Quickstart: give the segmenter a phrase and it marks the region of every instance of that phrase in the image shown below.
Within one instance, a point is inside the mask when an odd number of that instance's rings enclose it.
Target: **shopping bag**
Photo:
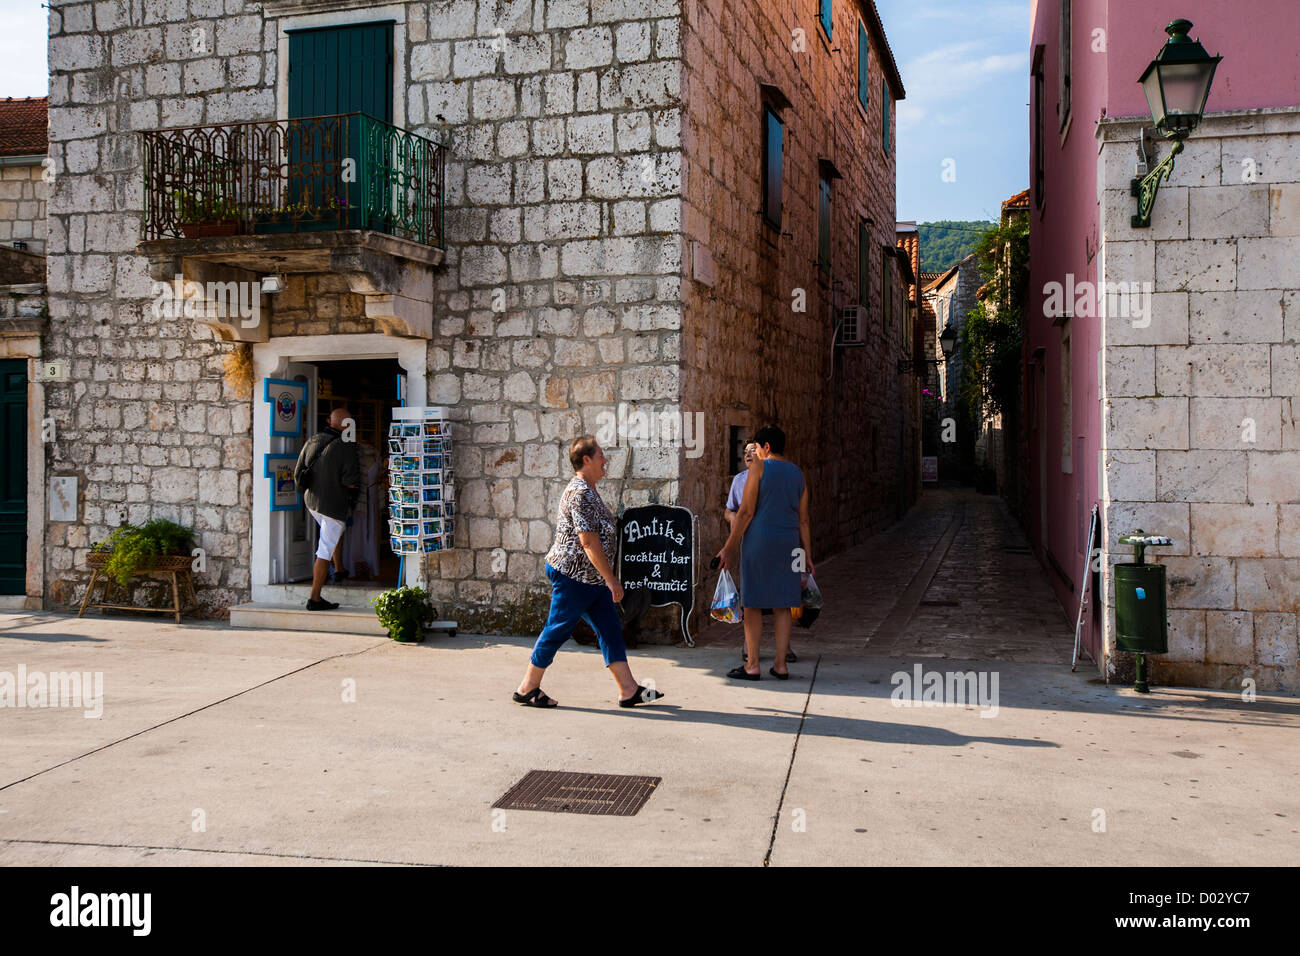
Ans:
[[[739,606],[739,595],[728,572],[724,569],[719,577],[710,608],[710,615],[716,620],[732,624],[740,623],[742,619]]]
[[[810,573],[805,579],[801,597],[801,607],[798,614],[791,614],[800,626],[806,629],[810,628],[817,619],[823,604],[822,595]]]
[[[804,583],[802,594],[802,606],[806,609],[810,609],[814,608],[819,609],[823,608],[823,597],[813,578],[812,574],[808,574]]]

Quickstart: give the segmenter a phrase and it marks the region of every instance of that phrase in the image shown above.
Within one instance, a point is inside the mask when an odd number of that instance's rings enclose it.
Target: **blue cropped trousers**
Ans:
[[[546,573],[552,584],[552,595],[548,621],[537,639],[531,657],[532,664],[540,669],[549,667],[560,647],[571,637],[578,622],[584,619],[595,631],[606,665],[627,660],[620,619],[610,591],[605,585],[586,584],[557,571],[547,563]]]

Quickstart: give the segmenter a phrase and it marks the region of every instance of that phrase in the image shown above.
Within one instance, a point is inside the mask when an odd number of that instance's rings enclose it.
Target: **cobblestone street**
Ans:
[[[916,659],[941,658],[1070,664],[1074,629],[1053,596],[1026,539],[1000,498],[962,489],[928,489],[902,521],[867,542],[818,564],[816,577],[827,604],[810,632],[796,626],[791,640],[797,652],[863,652],[866,656]],[[741,641],[740,627],[713,623],[703,630],[698,643],[710,646]],[[771,652],[771,627],[765,633],[765,652]]]

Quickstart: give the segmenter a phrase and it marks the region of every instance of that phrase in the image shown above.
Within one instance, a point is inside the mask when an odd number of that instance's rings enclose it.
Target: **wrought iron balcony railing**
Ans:
[[[150,131],[144,133],[145,239],[249,234],[253,235],[340,229],[368,229],[443,248],[444,148],[437,142],[359,113]]]

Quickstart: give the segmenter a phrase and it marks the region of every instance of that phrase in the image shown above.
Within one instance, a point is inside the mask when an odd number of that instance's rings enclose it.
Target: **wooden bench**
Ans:
[[[170,576],[173,601],[172,606],[160,608],[138,606],[130,603],[123,604],[109,603],[111,587],[116,582],[103,571],[110,556],[108,552],[91,552],[88,556],[88,565],[92,570],[92,577],[82,601],[78,616],[82,617],[87,608],[119,609],[151,613],[175,613],[176,623],[181,623],[183,610],[194,611],[199,610],[192,574],[192,557],[179,555],[159,557],[150,568],[143,568],[132,572],[132,577],[152,575]],[[100,602],[90,602],[96,583],[102,578],[104,586]],[[188,594],[188,604],[182,607],[181,600],[182,583]],[[126,601],[130,600],[131,587],[127,586]]]

